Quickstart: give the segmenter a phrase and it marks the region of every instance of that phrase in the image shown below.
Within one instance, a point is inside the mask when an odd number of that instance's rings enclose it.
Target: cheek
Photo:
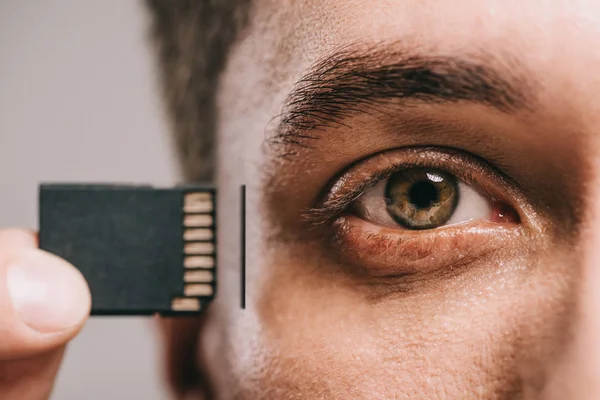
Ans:
[[[301,259],[276,251],[264,260],[266,273],[253,302],[240,318],[232,322],[228,334],[234,381],[242,384],[241,392],[248,398],[275,399],[336,398],[374,399],[397,398],[466,398],[464,393],[472,393],[474,398],[499,398],[524,391],[535,391],[543,384],[545,373],[544,367],[562,345],[562,332],[569,314],[568,306],[572,285],[561,275],[563,267],[545,264],[538,259],[529,259],[513,265],[501,264],[480,266],[473,272],[413,294],[395,295],[372,301],[351,281],[338,272],[340,267],[305,256]]]

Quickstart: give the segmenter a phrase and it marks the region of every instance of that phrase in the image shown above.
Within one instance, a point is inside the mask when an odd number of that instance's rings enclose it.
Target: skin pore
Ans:
[[[250,24],[233,50],[221,80],[217,170],[220,199],[219,239],[220,243],[219,294],[199,330],[198,363],[217,398],[228,399],[503,399],[507,398],[590,399],[600,397],[600,342],[599,284],[598,160],[600,117],[600,4],[590,1],[391,1],[259,1],[254,6]],[[506,206],[519,217],[504,221],[484,216],[421,232],[382,224],[356,215],[350,203],[371,188],[360,184],[383,171],[416,166],[440,169],[455,176],[486,199]],[[239,225],[239,185],[247,184],[247,309],[239,309]],[[468,82],[476,70],[482,79]],[[197,328],[173,336],[175,341]]]

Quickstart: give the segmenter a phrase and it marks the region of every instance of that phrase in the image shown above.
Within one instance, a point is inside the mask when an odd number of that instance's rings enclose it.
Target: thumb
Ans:
[[[6,231],[0,232],[0,263],[0,398],[5,399],[34,400],[46,398],[52,385],[61,357],[64,346],[81,328],[89,313],[91,302],[89,290],[83,277],[71,264],[55,256],[31,246],[15,244],[22,233],[12,233],[7,238]]]

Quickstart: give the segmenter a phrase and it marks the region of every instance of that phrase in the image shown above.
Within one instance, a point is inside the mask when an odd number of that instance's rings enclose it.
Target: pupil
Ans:
[[[416,207],[420,209],[430,208],[433,204],[439,201],[439,194],[437,189],[433,183],[425,181],[421,181],[414,184],[410,189],[408,194],[411,203]]]

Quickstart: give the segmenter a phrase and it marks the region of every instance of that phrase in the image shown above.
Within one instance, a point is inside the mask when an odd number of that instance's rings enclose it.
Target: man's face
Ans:
[[[600,3],[592,1],[514,1],[510,0],[404,1],[391,0],[289,1],[257,0],[249,28],[231,54],[221,87],[218,180],[220,195],[220,293],[208,316],[201,357],[221,398],[257,399],[528,398],[599,398],[600,381],[600,217],[599,211],[600,89]],[[246,309],[240,309],[239,185],[247,184]]]

